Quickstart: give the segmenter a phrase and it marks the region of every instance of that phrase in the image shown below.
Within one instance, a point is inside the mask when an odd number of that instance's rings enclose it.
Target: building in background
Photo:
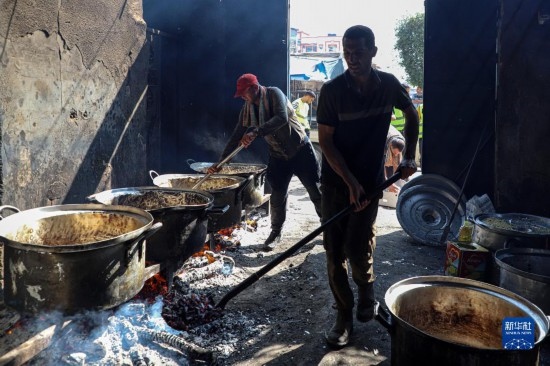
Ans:
[[[342,51],[342,43],[341,41],[342,37],[330,32],[326,35],[311,35],[296,28],[291,28],[290,33],[290,55],[301,54],[310,54],[314,53],[333,54],[340,54]]]

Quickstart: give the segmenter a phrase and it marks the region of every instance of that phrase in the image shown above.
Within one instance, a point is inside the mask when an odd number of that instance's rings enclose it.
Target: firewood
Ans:
[[[216,261],[201,268],[195,268],[177,275],[183,282],[188,283],[199,281],[220,273],[223,266],[222,260],[216,260]]]

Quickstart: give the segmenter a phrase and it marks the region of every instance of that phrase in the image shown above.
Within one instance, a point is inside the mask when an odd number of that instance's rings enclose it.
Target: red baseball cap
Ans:
[[[240,76],[237,81],[237,88],[234,97],[241,97],[246,91],[250,86],[259,84],[257,77],[252,74],[248,73]]]

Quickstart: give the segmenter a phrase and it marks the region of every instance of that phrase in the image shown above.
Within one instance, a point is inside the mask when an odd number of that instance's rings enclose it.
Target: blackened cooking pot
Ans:
[[[18,212],[0,220],[0,241],[4,246],[4,300],[7,305],[22,313],[37,313],[43,311],[58,310],[69,314],[84,310],[99,310],[114,307],[134,297],[143,288],[145,272],[145,239],[156,232],[163,224],[153,224],[153,217],[147,211],[127,206],[109,206],[93,204],[76,204],[42,207]]]
[[[541,309],[527,300],[514,293],[489,284],[464,278],[439,276],[421,276],[403,280],[391,286],[385,294],[385,305],[388,310],[380,306],[376,318],[391,333],[391,365],[454,365],[458,366],[513,365],[538,365],[540,345],[548,333],[549,321]],[[502,320],[509,317],[531,317],[535,324],[535,344],[531,350],[511,350],[502,348]]]
[[[147,241],[146,250],[146,260],[158,262],[168,265],[168,274],[174,274],[190,256],[203,249],[207,234],[208,213],[212,211],[214,198],[211,194],[202,191],[155,187],[130,187],[109,190],[94,194],[87,197],[88,200],[108,205],[123,205],[135,207],[148,211],[153,217],[156,222],[161,222],[163,226],[157,233]]]
[[[245,178],[247,180],[242,195],[243,205],[245,209],[251,209],[262,205],[266,200],[264,193],[266,173],[267,173],[267,165],[263,164],[233,163],[230,163],[223,165],[219,173],[220,174],[238,176]],[[190,168],[199,173],[206,174],[208,168],[215,163],[209,162],[194,162],[191,158],[186,161],[189,164]]]
[[[240,223],[242,218],[242,194],[247,179],[239,176],[217,175],[213,175],[201,184],[200,190],[210,193],[214,198],[214,206],[221,207],[228,205],[229,209],[224,213],[219,215],[212,215],[208,222],[208,232],[216,232],[222,229],[227,228]],[[166,174],[160,175],[152,170],[149,173],[155,186],[183,189],[190,189],[200,180],[206,175],[202,174]]]

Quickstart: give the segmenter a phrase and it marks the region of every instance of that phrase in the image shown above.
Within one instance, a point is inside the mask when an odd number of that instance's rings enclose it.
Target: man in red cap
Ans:
[[[271,232],[264,244],[264,250],[272,250],[275,244],[280,241],[281,233],[286,216],[287,201],[289,184],[293,174],[298,177],[306,189],[318,215],[321,216],[320,171],[320,163],[317,158],[314,149],[296,115],[291,103],[279,88],[262,86],[255,75],[248,73],[238,77],[235,97],[241,97],[245,102],[241,110],[237,124],[221,156],[220,161],[231,153],[240,144],[247,148],[257,136],[263,137],[269,146],[269,160],[266,178],[272,189],[270,200],[271,224]],[[213,173],[221,170],[216,166],[212,166],[208,172]]]

